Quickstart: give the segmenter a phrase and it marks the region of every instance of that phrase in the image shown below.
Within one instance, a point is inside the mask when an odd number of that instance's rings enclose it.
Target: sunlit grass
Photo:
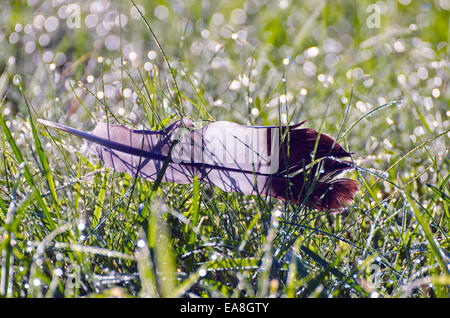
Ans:
[[[449,297],[449,163],[448,10],[434,3],[427,6],[414,2],[381,2],[380,28],[367,28],[368,2],[269,1],[262,7],[255,1],[232,1],[210,2],[208,8],[171,1],[156,4],[150,1],[136,1],[139,11],[128,1],[97,1],[97,7],[81,0],[81,27],[70,29],[60,14],[63,2],[52,8],[51,1],[18,1],[2,5],[0,16],[5,22],[0,38],[6,49],[0,52],[1,131],[0,204],[1,295],[7,297],[78,297],[82,296],[189,297]],[[45,129],[35,119],[44,118],[88,130],[99,120],[157,129],[182,116],[188,116],[199,124],[211,120],[228,120],[246,124],[271,125],[308,119],[305,125],[333,136],[351,152],[356,169],[351,176],[359,180],[360,190],[353,204],[340,214],[326,213],[264,197],[247,197],[222,191],[197,181],[190,185],[150,182],[103,168],[96,158],[85,152],[79,139]],[[55,20],[48,17],[57,17],[59,29],[53,30]]]

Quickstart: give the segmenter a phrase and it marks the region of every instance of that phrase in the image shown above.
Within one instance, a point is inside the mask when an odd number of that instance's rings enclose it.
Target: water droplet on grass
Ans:
[[[278,209],[276,209],[273,213],[274,216],[277,217],[281,217],[282,215],[282,211]]]
[[[252,108],[251,113],[252,115],[256,117],[257,116],[259,115],[259,110],[256,108]]]
[[[55,275],[59,277],[63,275],[63,272],[61,268],[57,268],[53,271],[54,275]]]
[[[78,230],[81,231],[85,230],[86,226],[85,222],[80,222],[77,226]]]
[[[155,51],[151,50],[150,50],[147,55],[147,57],[151,60],[155,59],[157,57],[157,53]]]
[[[432,94],[434,98],[439,98],[440,96],[440,90],[438,88],[434,88],[432,91]]]
[[[137,241],[137,245],[139,248],[143,248],[145,245],[145,241],[141,239]]]
[[[378,298],[379,297],[379,293],[377,292],[373,292],[370,294],[370,298]]]

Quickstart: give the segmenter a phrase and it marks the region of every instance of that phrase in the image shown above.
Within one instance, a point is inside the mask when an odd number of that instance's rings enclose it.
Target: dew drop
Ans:
[[[138,52],[133,51],[129,53],[129,59],[132,60],[136,60],[138,56],[137,53]]]
[[[16,58],[14,56],[10,56],[8,59],[8,64],[10,65],[14,65],[16,62]]]
[[[55,275],[59,277],[63,275],[63,272],[61,268],[57,268],[53,271],[54,275]]]
[[[98,91],[96,95],[98,99],[103,99],[104,97],[104,92],[102,91]]]
[[[144,65],[144,69],[148,72],[150,72],[152,70],[153,66],[153,64],[149,62],[146,62]]]
[[[289,2],[286,0],[282,0],[279,2],[279,6],[281,9],[285,9],[289,6]]]
[[[278,209],[276,209],[273,213],[274,216],[277,217],[281,217],[282,215],[282,211]]]
[[[21,82],[21,76],[17,74],[13,77],[13,84],[15,85],[19,85]]]
[[[152,50],[148,52],[147,57],[151,60],[155,59],[157,57],[157,53],[154,51]]]

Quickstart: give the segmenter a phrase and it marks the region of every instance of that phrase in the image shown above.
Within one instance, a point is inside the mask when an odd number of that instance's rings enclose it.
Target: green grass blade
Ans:
[[[403,102],[401,101],[391,101],[391,102],[384,104],[373,109],[372,109],[356,120],[342,135],[337,142],[341,142],[350,131],[359,123],[365,118],[384,108],[392,106],[396,106],[401,104]]]
[[[55,228],[55,223],[51,217],[49,208],[45,200],[41,196],[40,190],[38,191],[32,175],[27,165],[25,163],[24,170],[24,175],[28,183],[32,189],[34,194],[35,194],[35,198],[38,204],[41,208],[48,226],[51,231]],[[19,149],[16,144],[14,138],[11,133],[7,126],[2,114],[0,114],[0,124],[2,131],[11,147],[16,160],[20,164],[25,162],[20,150]]]
[[[199,208],[200,210],[200,188],[199,181],[197,175],[194,176],[193,187],[192,203],[188,213],[191,217],[191,223],[192,227],[194,227],[198,225],[199,217],[200,213]],[[195,244],[195,241],[197,237],[197,235],[194,231],[190,231],[190,236],[189,243],[193,245]],[[186,229],[188,228],[186,225]]]
[[[445,201],[448,203],[450,203],[450,197],[443,192],[443,191],[428,183],[425,184],[435,193]]]
[[[30,124],[36,150],[42,166],[43,171],[43,175],[45,176],[51,195],[53,201],[53,205],[56,214],[58,218],[61,218],[59,204],[59,200],[57,195],[55,186],[51,171],[49,164],[38,135],[31,111],[31,107],[25,94],[23,90],[22,84],[20,82],[19,88],[27,108],[29,119]]]
[[[164,221],[164,208],[159,200],[154,200],[150,208],[151,212],[148,232],[152,239],[149,243],[150,248],[154,251],[154,262],[156,266],[155,270],[157,274],[158,289],[162,297],[173,297],[176,290],[176,279],[175,275],[176,271],[176,265],[174,257],[172,253],[173,248],[169,232],[168,231],[167,226]]]

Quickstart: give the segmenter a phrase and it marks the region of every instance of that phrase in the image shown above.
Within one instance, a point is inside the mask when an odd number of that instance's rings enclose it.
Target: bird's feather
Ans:
[[[46,126],[66,132],[87,140],[89,146],[100,158],[106,166],[133,176],[138,176],[154,182],[163,173],[161,181],[185,184],[192,183],[195,175],[201,180],[208,182],[227,192],[237,192],[247,195],[257,195],[270,196],[296,203],[302,203],[321,210],[329,210],[340,209],[352,202],[358,189],[357,182],[349,178],[334,179],[339,174],[354,167],[349,162],[338,160],[351,155],[330,137],[308,128],[300,128],[303,122],[290,126],[267,126],[261,127],[247,126],[225,121],[213,122],[201,128],[196,128],[191,120],[184,118],[161,130],[138,130],[122,125],[99,123],[93,131],[87,132],[44,120],[38,120]]]

